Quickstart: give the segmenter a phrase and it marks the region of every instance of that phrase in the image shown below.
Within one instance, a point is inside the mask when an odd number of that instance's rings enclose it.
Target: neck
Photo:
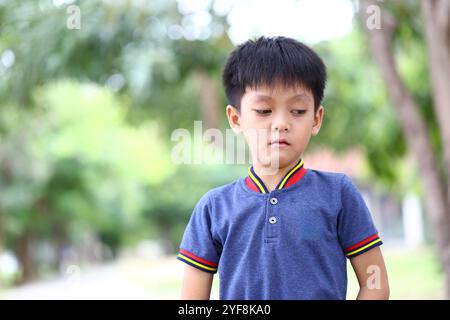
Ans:
[[[282,167],[275,169],[275,172],[267,173],[268,172],[267,168],[256,162],[253,166],[255,172],[264,183],[269,192],[275,189],[283,177],[300,161],[300,157],[292,162]]]

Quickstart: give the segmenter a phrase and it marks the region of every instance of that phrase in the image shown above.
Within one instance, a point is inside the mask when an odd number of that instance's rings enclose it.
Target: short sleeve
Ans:
[[[177,259],[182,261],[196,268],[213,274],[217,272],[220,250],[219,246],[213,238],[211,212],[211,206],[208,194],[205,194],[196,205],[192,213],[181,242]]]
[[[341,199],[342,207],[338,219],[338,238],[345,255],[348,258],[352,258],[370,250],[382,244],[378,231],[373,222],[371,214],[365,203],[361,194],[348,176],[344,175],[341,181]]]

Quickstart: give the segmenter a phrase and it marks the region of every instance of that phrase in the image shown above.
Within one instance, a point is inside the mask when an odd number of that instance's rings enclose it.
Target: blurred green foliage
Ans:
[[[194,76],[195,71],[205,71],[216,88],[220,88],[221,69],[233,46],[225,31],[228,27],[226,17],[215,15],[211,5],[206,10],[211,18],[208,36],[189,39],[168,37],[169,31],[175,26],[190,29],[189,13],[179,13],[176,1],[153,0],[149,3],[138,1],[76,1],[81,10],[81,30],[66,29],[67,5],[48,0],[7,1],[0,2],[0,55],[9,50],[14,56],[14,63],[7,67],[0,64],[0,248],[8,248],[16,253],[22,266],[21,278],[25,281],[35,276],[37,260],[33,255],[33,245],[45,240],[53,243],[56,254],[54,270],[59,266],[66,246],[81,243],[93,233],[115,254],[121,247],[146,238],[163,239],[168,251],[175,251],[194,205],[207,190],[245,175],[246,167],[237,165],[175,165],[171,158],[171,133],[177,128],[193,129],[193,121],[201,119],[199,88]],[[419,186],[405,158],[405,143],[379,76],[371,60],[363,35],[356,24],[353,32],[342,38],[314,45],[328,66],[329,78],[325,102],[325,121],[319,136],[312,141],[311,148],[323,145],[342,153],[356,145],[366,152],[369,177],[402,194]],[[415,18],[418,12],[417,3],[396,6],[401,22],[397,41],[409,44],[396,52],[400,67],[428,122],[436,148],[439,144],[439,134],[432,112],[420,21]],[[221,91],[218,96],[221,109],[219,122],[226,128],[224,95]],[[192,145],[193,152],[208,151],[204,145]],[[411,18],[415,28],[408,28]]]

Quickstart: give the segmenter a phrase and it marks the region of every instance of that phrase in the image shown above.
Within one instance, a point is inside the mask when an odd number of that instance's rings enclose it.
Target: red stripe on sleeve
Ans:
[[[365,244],[369,243],[369,242],[378,238],[378,234],[375,234],[363,240],[348,248],[344,250],[346,252],[351,251],[360,247]]]
[[[181,249],[180,248],[180,253],[181,253],[199,262],[212,267],[217,267],[218,265],[218,264],[211,262],[196,256],[193,254],[185,250]]]

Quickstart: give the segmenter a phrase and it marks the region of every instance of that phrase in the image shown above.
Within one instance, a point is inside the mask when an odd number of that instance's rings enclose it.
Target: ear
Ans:
[[[312,130],[312,135],[315,136],[319,133],[322,123],[324,112],[324,108],[321,104],[315,113],[314,118],[314,124]]]
[[[233,131],[237,134],[241,133],[242,131],[241,125],[240,122],[240,114],[238,110],[233,106],[231,105],[227,105],[226,109],[226,113],[228,120],[230,126]]]

